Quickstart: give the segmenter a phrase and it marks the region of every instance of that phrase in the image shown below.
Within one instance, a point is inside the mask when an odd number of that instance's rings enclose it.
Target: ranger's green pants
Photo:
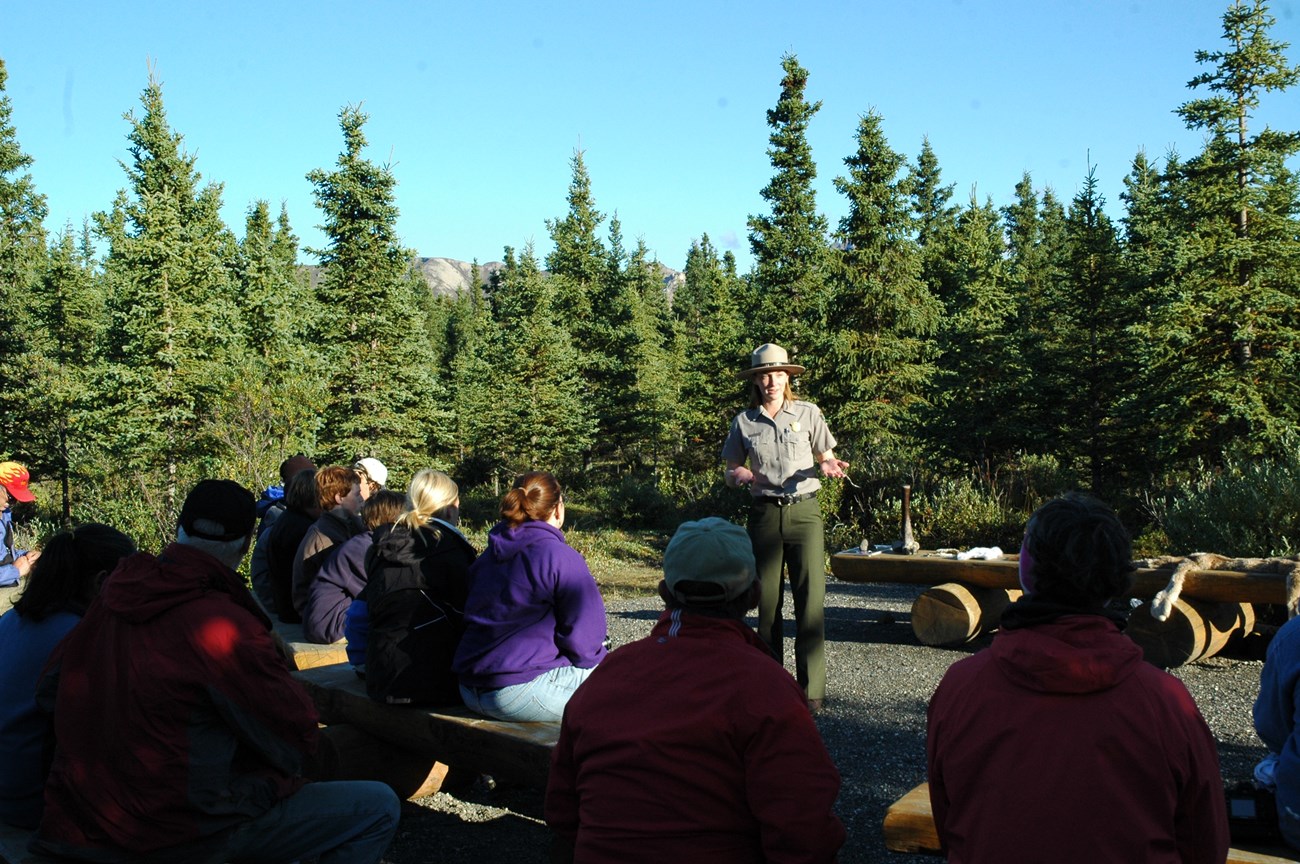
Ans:
[[[779,662],[783,659],[782,634],[783,575],[788,570],[794,603],[796,627],[795,645],[796,677],[809,699],[825,699],[826,671],[824,625],[825,574],[824,563],[824,531],[818,501],[815,497],[785,506],[756,500],[751,509],[748,525],[761,585],[758,632]]]

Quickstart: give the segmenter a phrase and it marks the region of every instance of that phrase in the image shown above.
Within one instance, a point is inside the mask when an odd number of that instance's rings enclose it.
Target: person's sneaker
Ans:
[[[811,714],[816,715],[822,713],[824,706],[824,699],[808,699],[808,707]]]

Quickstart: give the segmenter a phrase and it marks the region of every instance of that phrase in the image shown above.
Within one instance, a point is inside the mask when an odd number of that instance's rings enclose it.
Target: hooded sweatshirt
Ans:
[[[568,545],[561,530],[544,521],[527,521],[513,528],[503,521],[490,530],[487,550],[471,565],[469,594],[465,609],[466,628],[452,666],[463,686],[492,689],[529,682],[546,672],[564,666],[594,668],[605,655],[606,621],[604,604],[595,581],[582,556]]]
[[[1142,660],[1142,650],[1103,615],[1075,614],[1021,628],[1001,630],[988,649],[951,665],[929,703],[927,749],[931,802],[938,834],[952,864],[983,862],[1223,862],[1229,844],[1222,785],[1215,742],[1184,684]]]
[[[158,557],[140,552],[122,560],[81,622],[57,648],[47,668],[37,700],[53,708],[58,746],[45,792],[46,806],[33,850],[95,861],[137,860],[143,853],[164,850],[158,860],[184,861],[220,848],[231,828],[260,815],[302,787],[302,761],[316,750],[317,712],[272,643],[270,623],[236,573],[203,551],[173,543]]]

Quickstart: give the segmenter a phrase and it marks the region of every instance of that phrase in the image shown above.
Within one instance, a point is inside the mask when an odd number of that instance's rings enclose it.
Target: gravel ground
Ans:
[[[916,864],[918,858],[886,851],[880,825],[887,806],[925,778],[925,709],[930,696],[950,663],[988,644],[987,636],[960,650],[920,646],[911,631],[910,610],[920,586],[839,583],[831,579],[826,593],[829,681],[827,709],[817,719],[824,740],[841,773],[843,784],[837,808],[849,836],[839,858],[842,864]],[[489,788],[481,782],[454,794],[446,792],[405,804],[399,833],[385,859],[390,864],[508,861],[517,864],[548,861],[549,833],[541,819],[541,791],[501,786]],[[1186,683],[1217,739],[1223,774],[1227,781],[1249,778],[1264,749],[1251,726],[1251,708],[1258,685],[1261,662],[1239,651],[1173,671]],[[647,635],[661,608],[656,598],[608,602],[610,635],[616,646]],[[793,616],[787,599],[786,621]]]

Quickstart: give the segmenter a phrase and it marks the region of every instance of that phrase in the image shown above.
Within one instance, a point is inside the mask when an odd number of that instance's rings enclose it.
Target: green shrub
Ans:
[[[1000,546],[1007,552],[1017,551],[1025,519],[1023,513],[1007,505],[1006,494],[971,475],[937,481],[913,497],[912,520],[914,534],[924,548],[967,548],[977,546]]]
[[[674,498],[662,490],[657,478],[648,474],[636,473],[620,476],[612,484],[585,489],[586,506],[592,510],[597,523],[608,526],[638,526],[650,528],[664,527],[674,523],[677,511]]]
[[[1237,557],[1289,556],[1297,553],[1300,534],[1300,454],[1292,447],[1286,455],[1272,459],[1234,455],[1226,458],[1222,467],[1215,469],[1201,465],[1188,475],[1172,479],[1163,494],[1153,501],[1151,508],[1156,522],[1168,537],[1169,551],[1174,554],[1207,551]]]

